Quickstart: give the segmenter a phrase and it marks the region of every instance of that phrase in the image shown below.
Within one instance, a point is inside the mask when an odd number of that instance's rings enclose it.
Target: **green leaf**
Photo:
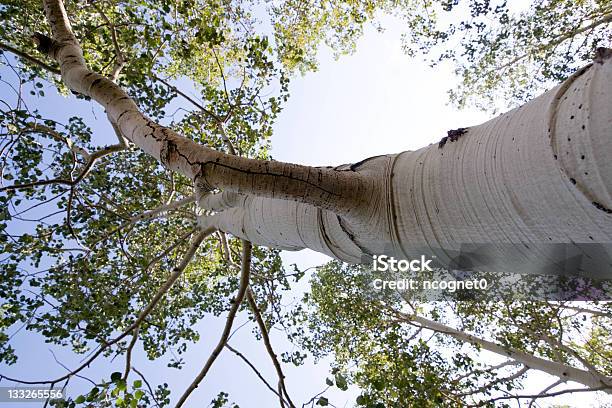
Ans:
[[[125,381],[126,380],[121,379],[117,381],[116,382],[117,389],[118,389],[121,391],[126,391],[127,389],[127,385]]]
[[[335,377],[336,385],[338,388],[344,391],[346,391],[348,388],[347,380],[346,379],[342,374],[338,373]]]

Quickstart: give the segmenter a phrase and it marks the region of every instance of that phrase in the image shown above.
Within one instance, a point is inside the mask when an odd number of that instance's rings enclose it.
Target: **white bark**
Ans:
[[[527,368],[541,371],[563,380],[564,381],[573,381],[584,385],[590,388],[602,388],[605,393],[612,393],[612,378],[609,378],[594,374],[589,371],[573,367],[566,364],[548,360],[517,350],[505,347],[491,341],[480,338],[435,321],[420,316],[414,315],[401,314],[405,320],[416,324],[421,327],[440,333],[446,334],[460,341],[476,345],[483,349],[502,356],[507,357],[519,363],[523,364]]]
[[[122,135],[169,168],[191,178],[199,189],[208,190],[219,188],[261,196],[306,202],[341,213],[353,213],[365,200],[369,193],[375,190],[375,180],[371,177],[350,171],[339,171],[329,168],[317,168],[273,161],[260,161],[221,153],[179,135],[175,132],[152,121],[143,114],[132,99],[110,79],[92,71],[86,66],[80,46],[72,33],[62,0],[44,0],[45,11],[53,33],[53,40],[39,34],[35,36],[42,51],[47,53],[58,62],[64,83],[73,91],[90,97],[104,107],[111,122],[116,125]]]
[[[60,0],[44,0],[45,10],[53,31],[53,41],[49,43],[39,36],[41,45],[60,65],[63,80],[72,90],[91,97],[105,108],[110,119],[125,137],[166,166],[191,178],[199,192],[220,189],[225,193],[199,199],[201,206],[216,213],[201,220],[201,225],[212,226],[257,244],[290,249],[310,248],[348,262],[359,262],[364,255],[382,253],[402,257],[417,257],[426,247],[443,264],[453,257],[448,253],[467,243],[490,243],[503,244],[612,242],[612,144],[612,59],[605,58],[581,70],[567,81],[521,107],[470,129],[456,141],[448,141],[442,148],[436,144],[414,151],[368,159],[355,165],[333,168],[316,168],[272,161],[260,161],[222,154],[185,138],[145,117],[130,97],[113,82],[87,68]],[[511,263],[532,267],[539,261],[550,261],[550,255],[535,249],[521,253],[518,259],[500,256],[498,265],[501,272]]]
[[[318,210],[308,205],[259,198],[233,203],[234,209],[221,211],[215,218],[207,221],[226,231],[253,241],[286,248],[307,247],[349,262],[356,262],[365,254],[385,253],[401,257],[414,257],[424,250],[430,250],[442,264],[453,256],[447,252],[459,250],[461,244],[497,243],[502,254],[509,243],[608,243],[612,242],[612,144],[612,59],[583,68],[562,84],[522,106],[469,130],[455,142],[448,142],[441,148],[436,144],[421,149],[374,159],[363,165],[378,168],[378,179],[383,191],[383,197],[372,197],[368,211],[359,213],[359,218],[342,215],[338,217],[326,210]],[[543,246],[523,251],[524,260],[499,258],[499,270],[503,272],[507,262],[535,269],[540,264],[554,260]]]
[[[130,97],[112,81],[87,69],[79,44],[73,35],[61,0],[44,0],[46,14],[53,31],[53,39],[37,36],[41,48],[58,62],[64,82],[74,91],[89,96],[102,105],[120,134],[167,167],[192,179],[199,195],[198,204],[214,214],[200,217],[201,228],[208,233],[217,229],[260,245],[290,249],[309,248],[349,262],[360,262],[364,255],[382,253],[411,258],[427,247],[443,262],[449,259],[448,251],[457,250],[462,243],[612,243],[612,100],[612,59],[605,58],[583,69],[560,85],[521,107],[470,129],[456,141],[448,141],[444,146],[432,145],[419,150],[371,158],[356,164],[330,168],[316,168],[272,161],[260,161],[222,154],[185,138],[145,117]],[[594,388],[612,385],[589,372],[502,347],[422,317],[410,316],[412,322],[509,357],[529,367]],[[528,265],[548,256],[535,250],[525,252],[519,262]],[[500,257],[500,270],[517,260]],[[217,194],[201,194],[216,188],[224,192]]]

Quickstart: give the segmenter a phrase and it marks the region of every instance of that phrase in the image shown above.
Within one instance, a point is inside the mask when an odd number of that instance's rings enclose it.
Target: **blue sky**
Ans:
[[[386,19],[384,34],[368,28],[359,43],[355,54],[335,61],[329,49],[320,50],[320,71],[293,79],[290,88],[291,96],[275,126],[272,155],[277,160],[313,165],[334,165],[358,161],[369,156],[415,149],[438,141],[450,129],[470,126],[485,121],[491,115],[476,111],[458,111],[447,105],[446,91],[455,82],[450,65],[432,68],[416,59],[409,58],[401,52],[400,39],[403,27],[392,19]],[[230,399],[243,407],[270,407],[278,405],[276,396],[267,390],[245,364],[226,350],[216,362],[203,384],[192,394],[187,407],[204,407],[222,390],[230,393]],[[168,382],[173,390],[172,395],[176,400],[199,370],[217,341],[226,319],[209,317],[197,325],[203,337],[198,344],[190,346],[185,358],[187,365],[179,371],[165,367],[165,361],[149,362],[138,348],[133,364],[141,371],[145,372],[152,383]],[[20,333],[15,339],[20,360],[16,367],[2,367],[1,373],[31,379],[46,378],[63,374],[65,370],[54,362],[50,350],[54,350],[58,360],[73,368],[80,360],[66,350],[61,350],[46,344],[36,335]],[[327,360],[314,365],[312,361],[299,368],[285,366],[287,386],[293,401],[302,403],[325,388],[325,379],[329,369]],[[246,355],[272,384],[276,384],[276,376],[262,343],[252,340],[251,325],[246,325],[229,342]],[[87,118],[97,117],[96,131],[109,135],[108,143],[112,143],[112,131],[101,111],[87,103],[67,103],[59,96],[41,106],[41,110],[61,114],[78,111]],[[303,268],[321,264],[329,260],[325,256],[307,250],[295,253],[284,252],[285,263],[297,263]],[[122,358],[113,363],[97,362],[85,374],[96,380],[124,367]],[[329,400],[339,407],[352,406],[356,391],[328,393]],[[278,350],[284,350],[286,343],[282,334],[272,331],[272,341]],[[76,380],[68,386],[71,394],[90,387],[82,381]],[[247,320],[245,315],[239,315],[233,327],[237,327]],[[534,384],[547,384],[548,379],[537,377]],[[299,298],[300,292],[296,291],[285,302]],[[588,400],[581,397],[583,405]]]

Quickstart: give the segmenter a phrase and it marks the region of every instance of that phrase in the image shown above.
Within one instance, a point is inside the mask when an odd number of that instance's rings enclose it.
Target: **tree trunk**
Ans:
[[[53,39],[37,34],[39,46],[59,63],[63,80],[74,91],[89,96],[102,105],[123,136],[169,168],[192,179],[200,196],[199,205],[216,213],[202,218],[199,222],[260,245],[290,249],[309,248],[348,262],[361,262],[368,254],[385,254],[409,259],[426,252],[436,256],[440,266],[448,266],[463,244],[493,244],[497,251],[496,270],[516,269],[517,265],[533,267],[538,260],[554,261],[546,249],[531,244],[612,242],[612,145],[612,60],[604,57],[584,68],[560,85],[520,107],[476,127],[450,132],[448,138],[419,150],[371,158],[355,164],[329,168],[310,167],[273,161],[261,161],[223,154],[187,139],[145,117],[130,97],[116,84],[86,67],[79,44],[72,33],[62,2],[58,0],[44,0],[45,10],[53,32]],[[506,244],[518,244],[518,251],[508,251]],[[215,189],[223,190],[222,194],[202,194]]]
[[[465,131],[450,132],[451,137],[416,151],[374,158],[357,168],[376,174],[382,195],[370,197],[368,209],[348,217],[305,204],[251,197],[230,203],[213,217],[205,221],[235,235],[266,245],[297,249],[307,247],[348,262],[359,262],[365,255],[382,253],[403,258],[418,257],[422,252],[434,255],[438,263],[448,266],[464,244],[490,244],[488,250],[494,257],[495,270],[536,271],[560,260],[553,244],[587,244],[612,242],[612,139],[612,60],[606,59],[583,68],[563,83],[523,106]],[[211,203],[206,200],[202,204],[210,208]]]

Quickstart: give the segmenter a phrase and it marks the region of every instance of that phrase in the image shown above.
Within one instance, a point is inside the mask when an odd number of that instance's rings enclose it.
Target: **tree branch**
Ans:
[[[289,396],[286,387],[284,379],[285,377],[280,364],[272,347],[267,329],[256,302],[254,298],[252,290],[249,288],[247,292],[247,300],[259,326],[266,349],[272,361],[278,376],[279,384],[279,388],[284,395],[291,408],[296,408]]]
[[[458,397],[464,397],[476,394],[479,394],[486,391],[491,391],[492,387],[500,383],[505,383],[510,382],[519,378],[529,371],[529,367],[525,366],[513,374],[507,377],[497,378],[490,382],[485,384],[474,390],[464,392],[459,394],[454,394]]]
[[[212,229],[208,229],[200,232],[193,240],[190,247],[179,264],[173,271],[167,280],[160,288],[151,301],[140,313],[135,321],[123,332],[118,336],[100,346],[96,352],[91,355],[81,366],[58,378],[53,380],[27,381],[17,379],[6,376],[0,374],[0,380],[5,379],[24,384],[44,384],[57,383],[67,379],[75,375],[87,367],[99,356],[107,349],[121,340],[134,331],[146,318],[167,292],[189,264],[203,240],[215,231]]]
[[[101,16],[109,27],[111,38],[115,52],[115,63],[109,77],[113,82],[116,82],[119,76],[121,71],[126,63],[125,59],[119,45],[115,26],[101,8],[97,7],[96,0],[92,0],[89,2]]]
[[[28,127],[28,129],[21,130],[24,132],[32,132],[43,133],[48,135],[57,140],[62,142],[73,152],[81,156],[86,160],[89,160],[91,155],[87,150],[75,145],[72,139],[68,137],[64,136],[54,129],[48,126],[39,123],[33,122],[29,122],[24,125]]]
[[[530,368],[542,371],[561,379],[577,382],[593,389],[602,389],[607,393],[612,394],[612,378],[607,378],[605,382],[602,379],[592,375],[589,371],[580,369],[569,365],[544,359],[522,351],[508,348],[491,341],[486,340],[450,327],[438,322],[413,314],[408,314],[397,311],[394,312],[408,323],[431,330],[435,333],[440,333],[449,335],[458,340],[476,345],[491,352],[511,358]]]
[[[608,13],[601,18],[585,26],[573,30],[558,36],[548,43],[535,47],[531,52],[534,53],[545,50],[548,48],[556,46],[569,39],[584,32],[595,28],[603,24],[607,24],[612,22],[612,13]],[[526,52],[503,64],[486,71],[481,77],[483,79],[494,72],[502,70],[520,61],[529,56],[530,52]]]
[[[0,49],[5,50],[34,64],[52,73],[58,75],[62,75],[59,69],[51,66],[36,58],[13,47],[7,44],[0,42]]]
[[[243,241],[243,247],[241,271],[240,285],[237,293],[233,301],[227,317],[225,326],[218,343],[207,360],[204,366],[187,389],[182,395],[177,403],[176,408],[180,408],[184,404],[191,393],[197,388],[208,372],[226,344],[228,340],[235,317],[247,291],[250,276],[251,260],[251,253],[252,247],[250,243]]]
[[[144,212],[133,217],[132,217],[100,238],[96,240],[92,246],[94,246],[103,241],[112,235],[121,230],[140,221],[142,221],[156,218],[162,214],[179,208],[195,201],[195,197],[193,195],[171,203],[160,206],[152,210]]]
[[[151,75],[153,79],[159,81],[167,87],[172,90],[185,99],[211,118],[217,123],[221,122],[221,119],[211,111],[206,108],[200,103],[182,91],[177,87],[171,84],[166,80],[152,73]]]
[[[245,362],[255,373],[258,377],[266,386],[266,387],[280,398],[282,398],[282,397],[267,381],[252,363],[241,353],[237,350],[230,346],[228,342],[227,344],[226,342],[225,347],[235,354]]]
[[[563,309],[568,309],[576,311],[581,313],[590,314],[594,316],[612,318],[612,313],[603,311],[585,308],[564,304],[560,306]]]
[[[67,15],[61,0],[44,0],[46,14],[53,31],[53,42],[47,47],[49,55],[59,63],[62,71],[62,78],[68,87],[74,91],[90,97],[102,105],[124,135],[144,151],[158,160],[169,169],[179,172],[193,180],[197,188],[207,191],[219,188],[265,197],[299,201],[342,214],[352,213],[359,207],[368,208],[372,196],[380,187],[370,175],[348,169],[339,170],[331,168],[312,167],[274,161],[264,161],[225,154],[201,145],[147,118],[132,99],[113,81],[87,68],[81,48],[71,31]]]
[[[568,389],[550,393],[545,393],[525,395],[513,395],[503,396],[497,397],[483,401],[477,404],[468,405],[468,407],[479,407],[498,401],[505,400],[514,399],[518,401],[522,399],[530,399],[537,398],[535,399],[548,398],[553,397],[570,393],[591,392],[596,391],[605,391],[608,387],[602,386],[595,388],[580,388]]]
[[[0,191],[18,190],[31,188],[39,186],[44,186],[54,184],[60,184],[72,187],[76,186],[79,183],[87,176],[97,161],[102,158],[113,153],[121,151],[126,148],[124,144],[120,143],[102,148],[90,154],[79,148],[73,148],[70,144],[69,146],[73,152],[78,152],[85,157],[87,157],[87,161],[83,167],[79,175],[75,179],[58,178],[42,180],[28,183],[0,187]],[[44,132],[52,135],[52,129],[41,125],[35,125]],[[56,137],[61,137],[56,131]]]
[[[125,368],[123,376],[123,380],[127,380],[127,378],[130,372],[131,368],[131,362],[132,352],[135,345],[137,341],[139,332],[139,326],[138,326],[134,328],[132,336],[132,340],[130,342],[126,351]]]
[[[556,387],[564,382],[563,380],[558,380],[545,388],[545,389],[542,390],[538,396],[532,398],[527,408],[531,408],[536,401],[536,400],[541,397],[539,395],[545,395],[547,392]]]
[[[135,367],[132,367],[132,369],[143,381],[147,387],[150,394],[157,407],[161,407],[150,384],[143,374]]]

